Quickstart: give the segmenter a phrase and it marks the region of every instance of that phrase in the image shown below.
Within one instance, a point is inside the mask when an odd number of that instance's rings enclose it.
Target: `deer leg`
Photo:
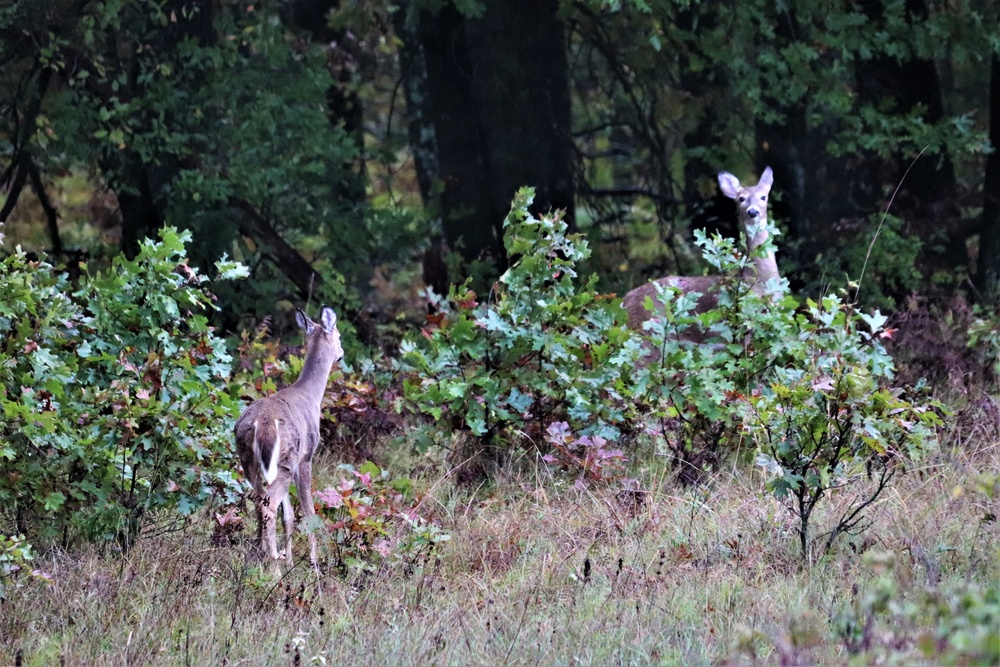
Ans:
[[[272,505],[272,497],[266,496],[260,501],[260,524],[262,528],[262,535],[260,543],[260,549],[264,558],[274,559],[278,558],[276,543],[276,509]]]
[[[287,491],[282,502],[284,525],[285,546],[282,554],[288,566],[292,565],[292,539],[294,528],[294,513],[290,496]]]
[[[268,554],[266,540],[266,527],[267,517],[264,508],[268,501],[267,492],[259,480],[253,479],[253,494],[251,498],[254,505],[254,509],[257,522],[255,553],[256,559],[263,559]]]
[[[307,529],[307,534],[310,546],[310,563],[319,575],[317,555],[317,548],[315,532],[315,527],[311,521],[311,517],[315,516],[315,512],[312,494],[311,465],[311,460],[304,460],[300,463],[297,482],[298,493],[303,516],[303,523]]]
[[[280,474],[268,488],[262,506],[264,517],[264,547],[266,556],[276,561],[282,557],[277,550],[277,515],[279,508],[288,499],[289,476]]]
[[[255,508],[255,513],[257,521],[257,525],[256,542],[259,549],[261,547],[263,535],[263,514],[261,508],[261,504],[259,500],[255,500],[254,504]]]

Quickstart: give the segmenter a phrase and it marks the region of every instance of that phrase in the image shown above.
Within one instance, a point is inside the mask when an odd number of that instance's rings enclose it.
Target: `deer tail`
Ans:
[[[276,479],[278,472],[278,463],[280,459],[281,449],[280,427],[281,421],[277,419],[271,421],[267,421],[262,424],[255,422],[254,444],[256,452],[256,458],[260,466],[261,472],[267,484],[271,484]]]

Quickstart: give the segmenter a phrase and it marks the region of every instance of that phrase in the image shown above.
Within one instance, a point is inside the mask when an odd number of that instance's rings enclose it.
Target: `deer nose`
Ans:
[[[758,217],[759,213],[757,209],[755,208],[750,208],[746,211],[749,217],[754,218]]]

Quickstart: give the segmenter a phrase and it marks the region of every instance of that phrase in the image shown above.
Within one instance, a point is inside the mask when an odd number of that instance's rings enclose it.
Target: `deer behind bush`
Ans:
[[[306,356],[300,376],[291,386],[250,404],[235,424],[236,448],[243,470],[253,486],[258,525],[257,537],[260,554],[270,558],[277,571],[279,559],[291,566],[291,547],[294,524],[294,514],[289,493],[290,484],[295,482],[304,521],[315,514],[312,497],[312,459],[319,441],[320,409],[331,368],[343,355],[339,333],[336,328],[336,315],[332,309],[324,307],[321,312],[321,325],[311,321],[301,310],[296,313],[296,321],[306,334]],[[279,504],[283,512],[285,543],[282,553],[277,551],[276,522]],[[317,568],[316,537],[310,532],[310,563]]]
[[[723,194],[737,202],[741,229],[746,240],[746,251],[750,261],[740,274],[740,280],[760,294],[766,294],[776,287],[773,281],[780,278],[775,257],[772,251],[762,255],[758,250],[767,240],[769,236],[766,228],[768,197],[773,181],[772,169],[767,166],[756,185],[743,187],[735,176],[727,172],[719,172],[718,181]],[[640,286],[628,292],[621,303],[628,314],[628,323],[631,328],[641,331],[643,323],[655,314],[646,308],[646,297],[658,304],[656,284],[676,288],[685,293],[700,293],[695,311],[701,313],[714,308],[718,303],[718,290],[725,277],[718,275],[706,276],[668,276]]]

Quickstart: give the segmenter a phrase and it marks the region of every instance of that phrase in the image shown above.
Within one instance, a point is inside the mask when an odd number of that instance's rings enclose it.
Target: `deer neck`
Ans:
[[[299,377],[292,386],[304,394],[308,395],[319,405],[324,394],[335,357],[332,349],[320,339],[309,340],[307,347],[307,352],[303,367]]]
[[[761,222],[757,223],[758,231],[751,240],[749,230],[754,221],[747,219],[743,219],[743,226],[747,240],[747,250],[751,260],[751,265],[742,270],[741,277],[744,281],[751,283],[755,291],[765,294],[768,290],[767,285],[773,279],[780,279],[774,250],[770,250],[765,254],[761,255],[757,249],[767,241],[769,236],[766,230],[767,221],[765,217]]]

